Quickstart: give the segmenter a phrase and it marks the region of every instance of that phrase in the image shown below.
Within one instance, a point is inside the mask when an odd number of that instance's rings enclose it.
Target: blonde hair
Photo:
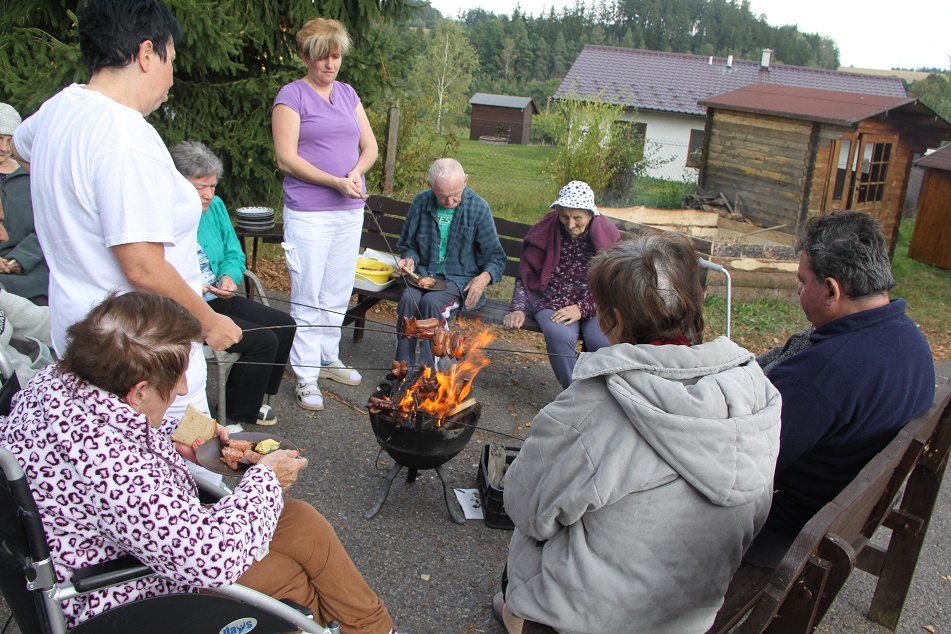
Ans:
[[[297,32],[296,37],[297,43],[302,55],[312,61],[325,58],[337,49],[342,56],[348,52],[351,42],[345,26],[337,20],[322,18],[317,18],[309,21]]]

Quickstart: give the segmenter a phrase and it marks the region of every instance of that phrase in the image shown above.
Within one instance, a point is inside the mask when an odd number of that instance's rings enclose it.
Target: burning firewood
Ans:
[[[371,396],[366,406],[373,415],[382,414],[404,423],[419,413],[434,421],[442,421],[474,405],[475,401],[469,397],[474,377],[490,362],[482,350],[494,340],[494,335],[487,329],[477,332],[469,342],[464,334],[437,327],[436,320],[416,320],[408,317],[404,322],[404,336],[426,337],[427,332],[433,337],[435,356],[456,360],[444,372],[425,366],[411,378],[407,376],[407,363],[392,363],[392,373],[395,379],[388,397]]]

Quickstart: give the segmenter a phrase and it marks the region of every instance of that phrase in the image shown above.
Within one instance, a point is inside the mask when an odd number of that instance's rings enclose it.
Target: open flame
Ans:
[[[468,341],[468,351],[461,361],[452,364],[447,372],[436,371],[426,365],[418,380],[407,387],[397,406],[398,410],[404,412],[420,412],[441,421],[451,415],[456,408],[465,401],[471,390],[473,378],[491,362],[482,350],[497,338],[487,329],[483,329]],[[425,384],[431,386],[434,381],[438,389],[421,389]]]

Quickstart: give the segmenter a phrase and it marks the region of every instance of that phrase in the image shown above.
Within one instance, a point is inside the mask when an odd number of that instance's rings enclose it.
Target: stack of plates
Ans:
[[[273,208],[267,207],[241,207],[236,210],[237,224],[238,228],[248,231],[265,231],[274,227],[275,223],[275,213]]]

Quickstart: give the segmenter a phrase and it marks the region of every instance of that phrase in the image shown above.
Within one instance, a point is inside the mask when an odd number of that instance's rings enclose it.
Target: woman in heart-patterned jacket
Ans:
[[[191,448],[175,444],[168,438],[178,421],[162,418],[172,400],[187,389],[184,376],[191,346],[201,337],[200,324],[178,304],[153,294],[131,293],[110,297],[69,330],[70,343],[61,362],[41,370],[15,398],[12,413],[0,429],[0,445],[15,454],[26,473],[39,508],[60,582],[68,580],[73,569],[131,554],[153,569],[156,575],[64,601],[63,606],[68,628],[127,601],[174,592],[190,592],[239,582],[280,599],[287,598],[312,608],[319,622],[340,621],[342,632],[390,633],[393,624],[385,608],[353,565],[328,522],[311,505],[281,497],[307,462],[290,451],[273,452],[249,469],[231,494],[208,508],[200,503],[183,455],[194,456]],[[219,435],[225,439],[228,433],[219,425]]]

